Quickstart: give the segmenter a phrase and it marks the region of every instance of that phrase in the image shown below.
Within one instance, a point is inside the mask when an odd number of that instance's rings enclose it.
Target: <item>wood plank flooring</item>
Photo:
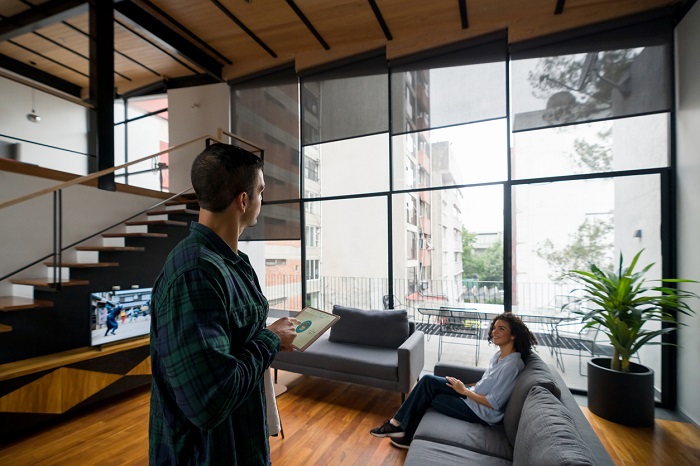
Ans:
[[[614,423],[601,418],[591,412],[583,406],[582,410],[616,464],[621,466],[692,465],[700,465],[700,428],[694,425],[681,422],[657,419],[654,427],[644,428],[633,428]]]
[[[368,431],[393,414],[400,404],[400,394],[350,384],[280,372],[279,382],[289,389],[277,398],[285,437],[270,438],[272,461],[275,466],[340,465],[402,465],[407,452],[391,446],[389,440],[372,437]],[[59,422],[14,439],[0,439],[0,465],[78,465],[85,466],[147,465],[149,391],[140,391],[115,402],[71,416]],[[700,464],[700,428],[691,424],[657,419],[655,427],[645,429],[629,428],[600,419],[583,407],[584,412],[613,458],[618,465],[683,465]]]

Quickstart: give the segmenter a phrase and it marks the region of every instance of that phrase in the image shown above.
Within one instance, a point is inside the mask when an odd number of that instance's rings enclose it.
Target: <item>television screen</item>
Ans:
[[[137,289],[115,290],[91,293],[90,301],[91,317],[91,345],[95,346],[135,337],[146,335],[150,332],[150,304],[152,288],[135,288]]]

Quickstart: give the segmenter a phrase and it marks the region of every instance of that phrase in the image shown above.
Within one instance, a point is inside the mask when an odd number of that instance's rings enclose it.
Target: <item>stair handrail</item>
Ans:
[[[204,140],[218,142],[223,142],[226,137],[243,143],[253,148],[260,153],[260,157],[264,159],[264,149],[248,140],[244,139],[232,132],[218,128],[217,137],[209,135],[201,136],[133,161],[86,175],[81,177],[10,200],[0,204],[0,210],[47,194],[54,193],[54,216],[56,216],[56,198],[58,194],[59,204],[62,190],[71,186],[85,183],[99,177],[141,162],[146,161],[166,153],[177,150],[194,143]],[[122,223],[138,216],[154,208],[178,197],[192,190],[191,186],[153,205],[148,208],[97,232],[91,234],[67,246],[63,246],[60,232],[61,228],[59,224],[58,240],[56,230],[56,218],[54,218],[54,251],[49,254],[22,267],[0,278],[0,282],[50,257],[54,257],[54,282],[60,291],[61,275],[62,252],[84,241],[100,234]],[[59,213],[59,217],[63,216]]]
[[[261,158],[265,159],[264,158],[264,149],[250,141],[239,136],[229,131],[219,128],[218,131],[218,140],[223,141],[225,136],[243,143],[247,145],[256,149],[256,151],[261,153]]]
[[[166,153],[177,150],[194,143],[209,139],[217,142],[221,142],[219,138],[214,137],[210,135],[204,135],[177,145],[170,147],[158,152],[130,162],[117,166],[105,169],[50,187],[1,203],[0,204],[0,210],[39,197],[43,195],[62,190],[69,187],[77,184],[81,184],[130,166],[139,163],[146,161]]]
[[[61,245],[59,253],[75,246],[85,241],[112,229],[121,224],[173,200],[186,193],[193,190],[191,186],[138,212],[109,226],[104,228],[65,246]],[[0,277],[0,282],[17,274],[52,257],[57,258],[56,250],[15,270]],[[57,282],[56,277],[56,270],[59,266],[61,260],[54,260],[54,281]],[[62,275],[59,272],[58,279]]]

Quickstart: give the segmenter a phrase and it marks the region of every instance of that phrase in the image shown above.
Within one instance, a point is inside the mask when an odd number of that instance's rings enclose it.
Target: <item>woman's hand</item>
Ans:
[[[459,394],[464,396],[480,404],[489,408],[493,409],[490,403],[485,396],[468,389],[462,381],[453,377],[446,377],[447,381],[446,385],[454,390]]]
[[[461,380],[460,380],[450,376],[446,377],[447,381],[447,386],[451,388],[461,395],[466,396],[468,391],[469,391]]]

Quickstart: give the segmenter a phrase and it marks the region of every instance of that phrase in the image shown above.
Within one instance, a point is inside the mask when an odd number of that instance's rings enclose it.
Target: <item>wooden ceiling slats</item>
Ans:
[[[369,1],[361,0],[254,0],[250,3],[240,0],[216,0],[278,57],[274,58],[211,0],[130,0],[160,19],[223,65],[223,78],[228,79],[289,63],[301,70],[380,47],[386,47],[388,58],[395,58],[507,28],[510,43],[514,43],[578,27],[659,8],[681,4],[688,0],[567,0],[561,13],[555,15],[556,2],[552,0],[492,0],[467,3],[469,28],[463,29],[458,2],[454,0],[375,0],[374,3],[391,34],[391,41],[387,39]],[[0,42],[0,53],[84,88],[90,84],[86,76],[89,66],[85,57],[89,56],[88,14],[83,13],[54,24],[11,38],[15,45],[8,41]],[[115,70],[115,83],[119,93],[170,78],[186,77],[204,73],[202,69],[145,31],[129,30],[138,28],[117,15],[115,26]],[[10,17],[28,10],[28,4],[20,0],[2,0],[0,4],[0,16]],[[319,41],[304,23],[293,7],[299,10],[324,41]],[[216,53],[197,43],[192,35],[209,45]],[[46,2],[42,0],[31,0],[35,6]]]

